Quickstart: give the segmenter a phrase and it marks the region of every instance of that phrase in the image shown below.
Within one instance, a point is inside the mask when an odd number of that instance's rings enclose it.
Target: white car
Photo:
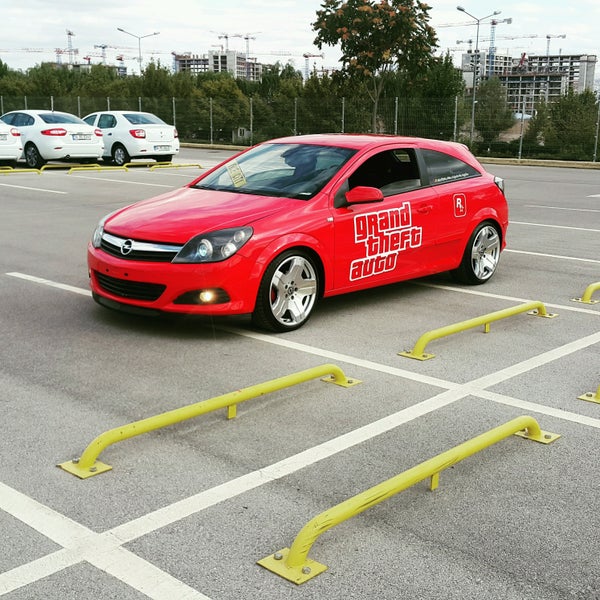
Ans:
[[[100,111],[84,117],[84,121],[91,126],[101,129],[103,133],[105,144],[105,160],[111,161],[118,166],[122,166],[134,158],[145,158],[159,161],[170,162],[175,154],[179,153],[180,146],[176,127],[167,124],[158,117],[151,113],[132,111]]]
[[[22,154],[23,147],[21,135],[18,129],[10,126],[0,121],[0,165],[8,163],[10,165],[15,164]]]
[[[93,128],[76,116],[69,113],[47,110],[18,110],[4,114],[0,119],[5,123],[16,128],[20,131],[23,145],[23,155],[28,168],[40,168],[48,161],[72,161],[88,163],[96,161],[102,157],[104,152],[104,144],[101,130]]]

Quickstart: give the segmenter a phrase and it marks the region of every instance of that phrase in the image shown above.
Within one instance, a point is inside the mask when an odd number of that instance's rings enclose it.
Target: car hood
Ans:
[[[278,197],[270,197],[188,188],[183,188],[127,207],[109,218],[104,225],[105,230],[115,235],[141,240],[178,244],[186,243],[190,238],[198,234],[228,228],[248,225],[267,216],[289,209],[291,204],[300,201]]]

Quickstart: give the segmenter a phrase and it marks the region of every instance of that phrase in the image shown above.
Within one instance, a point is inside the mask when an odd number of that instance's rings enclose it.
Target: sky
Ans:
[[[339,63],[339,50],[330,46],[319,50],[313,43],[316,34],[311,28],[323,0],[255,0],[251,1],[227,0],[220,2],[204,0],[103,0],[97,3],[78,0],[23,0],[19,2],[0,0],[0,59],[12,69],[24,70],[42,62],[56,60],[56,49],[62,49],[61,60],[69,63],[68,47],[70,38],[74,61],[87,62],[82,57],[89,56],[92,64],[101,63],[102,49],[94,46],[106,45],[107,64],[116,64],[116,55],[123,54],[129,72],[138,73],[138,37],[160,32],[140,40],[143,66],[153,59],[168,67],[172,65],[172,52],[202,54],[224,47],[245,53],[247,49],[262,63],[289,62],[303,72],[306,65],[305,53],[323,55],[309,58],[309,68],[335,68]],[[438,55],[450,49],[457,65],[469,39],[475,40],[477,29],[476,20],[455,8],[459,3],[475,18],[481,20],[479,32],[481,50],[488,47],[491,28],[489,15],[501,10],[494,18],[500,22],[495,27],[497,53],[519,56],[523,53],[545,55],[549,41],[551,54],[600,54],[600,2],[596,0],[579,0],[572,2],[553,0],[483,0],[429,0],[431,24],[436,30],[439,40]]]

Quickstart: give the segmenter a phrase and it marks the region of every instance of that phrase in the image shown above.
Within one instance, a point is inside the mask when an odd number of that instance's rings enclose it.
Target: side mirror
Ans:
[[[384,197],[382,191],[376,187],[358,186],[346,192],[345,197],[348,204],[357,204],[379,202],[383,201]]]

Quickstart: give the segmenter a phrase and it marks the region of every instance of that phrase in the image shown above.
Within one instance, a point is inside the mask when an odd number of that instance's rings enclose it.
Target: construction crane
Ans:
[[[75,36],[74,32],[68,29],[66,29],[67,39],[68,43],[67,47],[69,63],[70,65],[73,64],[73,59],[74,51],[72,41],[73,36]]]
[[[256,40],[255,34],[262,33],[260,32],[250,32],[252,33],[247,33],[242,37],[246,42],[246,54],[245,58],[246,62],[246,79],[250,81],[250,49],[249,45],[251,40]]]
[[[312,58],[319,58],[323,59],[324,58],[324,54],[323,53],[319,54],[314,54],[307,52],[302,55],[304,57],[305,61],[305,65],[304,80],[307,81],[309,77],[309,59]]]
[[[243,36],[244,35],[238,33],[236,34],[230,34],[226,32],[218,32],[211,30],[212,33],[217,33],[218,35],[218,39],[225,39],[225,50],[228,51],[229,49],[228,45],[228,41],[230,37],[242,38]]]
[[[547,46],[546,53],[547,59],[549,59],[550,51],[550,42],[552,38],[566,38],[566,34],[547,34],[546,36],[547,42]],[[549,64],[548,67],[549,69]]]
[[[512,18],[507,18],[500,20],[492,19],[490,23],[491,27],[490,34],[490,40],[488,63],[488,77],[491,77],[494,71],[496,48],[495,44],[496,30],[497,25],[502,23],[511,24],[512,22]]]

